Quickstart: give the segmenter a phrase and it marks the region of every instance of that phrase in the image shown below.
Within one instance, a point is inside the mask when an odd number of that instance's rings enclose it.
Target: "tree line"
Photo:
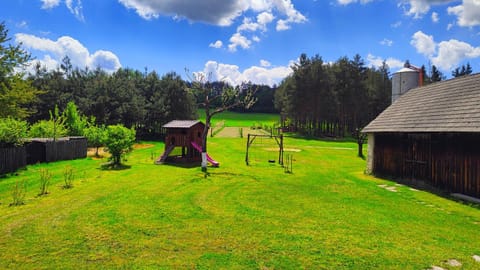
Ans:
[[[275,107],[281,113],[282,125],[308,136],[323,136],[342,137],[355,134],[391,104],[392,82],[388,65],[384,61],[380,67],[367,67],[363,59],[357,54],[353,58],[343,57],[332,63],[325,63],[320,55],[309,57],[305,54],[301,54],[298,63],[292,66],[293,73],[282,81],[275,93]],[[434,64],[427,74],[425,66],[421,67],[425,85],[447,79]],[[472,74],[472,67],[468,63],[452,71],[452,77],[457,77]]]
[[[283,123],[301,133],[311,136],[326,136],[343,137],[348,133],[352,133],[357,129],[362,127],[382,111],[390,104],[391,96],[391,82],[388,65],[384,62],[380,68],[366,67],[364,62],[358,54],[352,60],[345,56],[332,63],[325,63],[320,55],[316,55],[312,57],[302,54],[298,63],[293,66],[293,73],[282,82],[275,94],[275,107],[280,110]]]

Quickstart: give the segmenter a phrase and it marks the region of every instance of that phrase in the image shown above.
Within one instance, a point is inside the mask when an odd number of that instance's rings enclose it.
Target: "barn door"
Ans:
[[[428,173],[430,164],[431,148],[431,138],[430,134],[408,134],[407,139],[408,140],[405,158],[405,166],[404,177],[408,179],[415,180],[428,180]]]

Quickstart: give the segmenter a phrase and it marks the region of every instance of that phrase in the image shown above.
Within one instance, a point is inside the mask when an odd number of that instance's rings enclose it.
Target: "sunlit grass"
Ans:
[[[131,167],[123,170],[102,170],[101,165],[105,160],[87,159],[29,166],[27,170],[0,180],[0,268],[13,269],[29,268],[68,269],[87,268],[260,269],[424,269],[434,265],[446,267],[446,261],[453,258],[463,262],[463,269],[478,269],[479,265],[471,257],[480,253],[480,214],[480,210],[421,191],[416,191],[389,181],[374,178],[363,174],[365,162],[356,157],[355,144],[286,138],[286,147],[302,150],[294,153],[293,174],[285,174],[280,166],[259,162],[253,167],[244,164],[245,139],[230,139],[214,138],[209,140],[209,153],[222,164],[219,168],[210,168],[206,178],[199,168],[187,168],[170,165],[153,165],[153,157],[161,154],[164,144],[154,143],[152,147],[139,149],[130,154],[126,163]],[[18,179],[27,179],[28,187],[25,206],[10,207],[10,189]],[[39,168],[47,168],[53,175],[49,194],[38,198]],[[72,189],[63,189],[63,171],[69,163],[74,169],[76,178]],[[378,185],[395,187],[396,192],[390,191]]]

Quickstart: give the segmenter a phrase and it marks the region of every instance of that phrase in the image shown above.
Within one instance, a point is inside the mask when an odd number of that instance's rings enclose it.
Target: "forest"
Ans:
[[[193,81],[184,80],[181,75],[174,72],[161,75],[147,69],[141,71],[128,68],[121,68],[111,74],[99,68],[93,69],[73,67],[68,56],[64,57],[61,64],[54,70],[48,70],[39,64],[30,67],[28,73],[19,71],[26,68],[28,64],[34,62],[30,54],[19,45],[9,45],[10,38],[4,24],[0,24],[0,53],[1,57],[0,70],[0,118],[8,117],[27,120],[31,124],[43,120],[51,119],[55,110],[66,111],[68,103],[74,103],[81,115],[88,117],[93,124],[105,126],[119,124],[135,129],[139,138],[152,138],[160,133],[162,124],[174,119],[196,119],[199,106],[204,99],[201,92],[195,91]],[[351,134],[364,126],[390,105],[391,95],[391,76],[388,65],[384,62],[380,68],[366,66],[364,61],[358,54],[351,59],[345,56],[340,58],[335,62],[324,62],[320,55],[309,57],[305,54],[301,54],[297,63],[291,67],[293,72],[277,86],[255,85],[249,82],[236,86],[231,86],[223,82],[206,82],[202,87],[208,88],[219,98],[224,90],[241,95],[255,88],[255,104],[247,110],[242,107],[232,108],[237,111],[246,112],[280,113],[283,125],[305,135],[343,137]],[[423,65],[424,83],[430,83],[445,79],[444,75],[434,66],[429,67],[430,71],[427,75]],[[456,77],[472,73],[472,67],[468,64],[452,71],[452,76]],[[222,102],[221,98],[208,103],[214,107]]]

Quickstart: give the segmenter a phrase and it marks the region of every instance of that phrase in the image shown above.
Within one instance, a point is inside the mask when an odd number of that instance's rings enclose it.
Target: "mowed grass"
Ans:
[[[282,167],[263,160],[262,146],[253,150],[252,156],[259,159],[251,166],[245,166],[245,138],[209,138],[209,154],[221,163],[220,168],[209,168],[209,175],[205,176],[198,167],[187,168],[173,165],[153,165],[153,160],[163,152],[163,143],[145,143],[129,155],[126,164],[131,167],[121,170],[102,170],[100,165],[107,160],[87,159],[29,166],[27,170],[0,180],[0,269],[72,269],[95,268],[154,269],[426,269],[434,265],[451,268],[446,262],[450,259],[461,261],[463,269],[478,269],[480,265],[471,256],[480,254],[480,211],[476,208],[404,186],[397,185],[393,182],[364,175],[365,161],[356,157],[355,143],[285,138],[285,147],[299,152],[293,152],[293,174],[286,174]],[[12,186],[19,180],[27,180],[28,186],[25,206],[10,207]],[[39,168],[45,168],[54,174],[48,195],[39,197]],[[74,166],[76,178],[73,189],[63,189],[63,171],[66,165]]]
[[[225,111],[220,114],[216,115],[212,118],[212,125],[214,126],[217,122],[221,121],[225,121],[225,127],[251,127],[259,123],[271,126],[272,125],[280,121],[280,117],[278,114],[260,113],[241,113],[229,111]],[[198,115],[201,121],[205,122],[205,112],[202,108],[198,110]]]

